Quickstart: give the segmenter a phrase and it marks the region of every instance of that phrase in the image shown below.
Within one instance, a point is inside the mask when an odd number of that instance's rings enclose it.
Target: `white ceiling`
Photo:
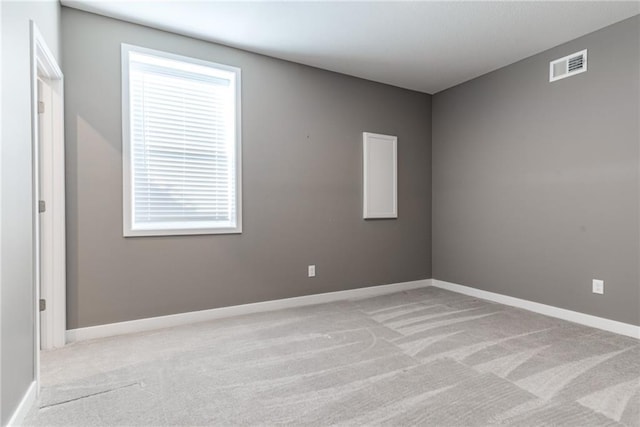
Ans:
[[[554,1],[504,2],[415,2],[386,1],[382,2],[300,1],[273,2],[267,1],[170,1],[62,0],[63,5],[170,31],[267,55],[380,82],[429,93],[435,93],[598,29],[640,13],[640,1],[620,2],[615,1],[573,2]]]

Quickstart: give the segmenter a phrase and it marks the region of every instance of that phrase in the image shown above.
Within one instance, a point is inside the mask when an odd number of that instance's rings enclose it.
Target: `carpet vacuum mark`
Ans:
[[[89,426],[306,425],[389,425],[470,426],[499,425],[626,426],[640,427],[640,343],[636,340],[431,287],[372,298],[247,315],[150,332],[83,342],[42,354],[42,391],[39,403],[26,417],[25,426]]]

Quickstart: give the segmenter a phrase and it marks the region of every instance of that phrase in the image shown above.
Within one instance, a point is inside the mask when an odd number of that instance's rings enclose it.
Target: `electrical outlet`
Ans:
[[[308,268],[308,277],[315,277],[316,273],[316,266],[314,265],[309,265]]]
[[[593,279],[592,286],[592,292],[596,294],[604,294],[604,281],[602,280],[597,279]]]

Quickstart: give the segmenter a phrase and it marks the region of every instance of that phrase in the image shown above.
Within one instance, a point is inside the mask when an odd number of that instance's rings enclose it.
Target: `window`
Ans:
[[[233,67],[122,44],[122,61],[124,228],[124,236],[241,233],[241,227],[240,69]]]

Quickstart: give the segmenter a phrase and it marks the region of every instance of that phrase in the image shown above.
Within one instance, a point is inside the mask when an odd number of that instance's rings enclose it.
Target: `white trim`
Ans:
[[[198,311],[136,320],[69,330],[67,332],[67,342],[71,343],[80,341],[165,328],[235,316],[276,310],[281,309],[306,306],[350,299],[359,299],[430,286],[431,279],[422,280],[375,286],[290,298]]]
[[[40,231],[40,220],[38,210],[38,202],[40,198],[40,171],[38,99],[38,78],[48,79],[55,95],[52,104],[52,117],[54,122],[52,128],[52,174],[45,178],[52,180],[52,192],[49,204],[52,209],[52,225],[55,229],[49,250],[42,252],[42,257],[46,257],[54,273],[51,281],[46,285],[51,287],[48,293],[51,298],[47,321],[53,322],[52,327],[47,327],[45,333],[50,333],[47,338],[49,343],[58,343],[61,347],[65,341],[66,293],[65,229],[64,196],[65,192],[63,106],[63,74],[34,21],[30,19],[30,64],[31,94],[32,184],[33,259],[34,313],[34,363],[35,395],[39,395],[40,378],[41,318],[39,309],[41,266]]]
[[[242,80],[241,69],[237,67],[138,46],[121,43],[121,78],[122,82],[121,93],[122,129],[123,193],[123,237],[187,235],[222,234],[242,234],[242,129],[241,84]],[[208,227],[190,228],[186,226],[179,226],[163,228],[158,227],[146,229],[133,227],[133,207],[131,153],[131,126],[130,105],[129,52],[140,53],[203,66],[229,72],[234,74],[235,130],[235,176],[236,223],[234,227]]]
[[[363,132],[363,219],[394,219],[398,217],[397,186],[397,136],[379,134],[367,132]],[[369,154],[371,150],[371,139],[385,140],[392,145],[392,156],[391,160],[393,169],[392,186],[392,196],[393,202],[390,210],[386,211],[374,212],[370,211],[368,206],[369,194],[371,190],[370,179],[370,175],[376,172],[369,167]]]
[[[471,296],[523,309],[545,315],[604,330],[638,339],[640,339],[640,326],[625,323],[548,305],[517,298],[439,280],[432,279],[432,286]]]
[[[26,416],[36,402],[37,394],[37,385],[35,380],[30,385],[20,402],[16,409],[11,417],[8,422],[7,427],[19,426],[23,423]]]
[[[359,299],[432,286],[514,307],[608,331],[635,338],[640,338],[640,326],[633,325],[543,304],[452,283],[434,279],[419,280],[318,294],[248,304],[149,318],[68,330],[65,335],[68,343],[166,328],[229,317],[332,302],[337,301]]]
[[[66,216],[66,191],[64,117],[64,81],[62,76],[57,82],[57,86],[53,92],[52,112],[53,118],[53,150],[52,157],[53,169],[51,177],[53,190],[52,200],[49,204],[52,218],[53,240],[51,255],[53,266],[51,288],[51,301],[47,302],[51,314],[50,318],[54,326],[50,342],[54,348],[63,347],[66,343],[65,335],[66,329]]]
[[[40,315],[39,311],[40,289],[40,226],[38,218],[39,184],[38,143],[38,127],[39,123],[38,112],[38,81],[39,67],[38,63],[39,41],[42,37],[34,21],[30,21],[31,53],[30,51],[31,93],[31,122],[32,166],[32,198],[33,258],[33,280],[34,294],[35,298],[33,302],[34,330],[34,354],[32,355],[34,359],[34,375],[36,384],[40,383],[39,379],[40,363]]]

